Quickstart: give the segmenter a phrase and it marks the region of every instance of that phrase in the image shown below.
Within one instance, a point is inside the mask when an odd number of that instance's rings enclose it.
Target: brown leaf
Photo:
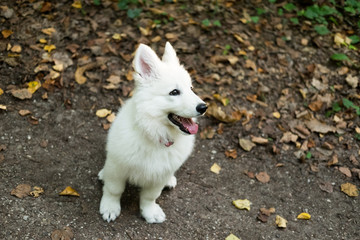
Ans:
[[[251,141],[257,144],[263,144],[261,145],[266,144],[270,141],[268,139],[260,137],[252,136],[251,137]]]
[[[66,226],[64,229],[60,230],[54,230],[51,234],[51,240],[70,240],[74,238],[74,235],[70,227]]]
[[[311,131],[316,132],[322,133],[324,134],[330,132],[335,132],[336,130],[336,128],[332,126],[326,125],[328,124],[323,123],[316,119],[311,119],[313,120],[307,121],[305,123],[306,125]]]
[[[31,186],[28,184],[19,184],[16,188],[11,191],[11,195],[13,195],[19,198],[23,198],[29,195],[29,194],[31,190]]]
[[[60,193],[59,194],[59,195],[64,196],[74,196],[79,197],[80,195],[76,190],[69,186],[68,186]]]
[[[339,167],[339,171],[345,175],[345,176],[350,177],[352,176],[350,169],[347,167]]]
[[[239,141],[240,146],[246,151],[251,151],[252,148],[256,146],[256,144],[255,144],[249,140],[242,138],[240,138]]]
[[[31,114],[31,111],[25,109],[23,110],[19,110],[19,115],[21,116],[25,116]]]
[[[200,138],[203,139],[212,139],[214,137],[215,133],[215,129],[213,127],[209,126],[207,126],[204,130],[200,132]]]
[[[360,165],[359,164],[359,162],[354,155],[351,155],[350,158],[349,158],[353,165],[354,164],[356,166]]]
[[[32,97],[32,93],[27,90],[29,89],[24,88],[22,89],[12,90],[11,92],[13,96],[17,98],[22,100],[27,99],[31,99]]]
[[[13,31],[11,30],[5,29],[1,31],[2,34],[5,39],[9,37],[9,36],[13,34]]]
[[[228,123],[232,123],[241,120],[242,116],[245,115],[245,111],[238,110],[233,112],[230,114],[226,114],[222,109],[222,108],[217,106],[216,103],[211,103],[208,107],[206,114],[211,116],[215,118],[220,121]]]
[[[332,159],[328,161],[327,166],[331,166],[337,164],[338,164],[338,158],[336,154],[335,153],[332,157]]]
[[[333,192],[333,185],[329,182],[321,182],[319,185],[319,186],[321,190],[326,192],[331,193]]]
[[[255,62],[251,61],[253,60],[247,59],[245,65],[246,68],[250,68],[255,71],[256,71],[257,67],[256,69],[256,65]]]
[[[319,100],[315,100],[317,101],[312,102],[309,104],[309,108],[314,112],[316,112],[320,110],[321,110],[322,106],[323,106],[323,102]]]
[[[99,67],[104,64],[105,61],[99,61],[95,62],[92,62],[80,67],[78,67],[75,73],[75,79],[78,84],[83,84],[87,81],[86,77],[83,76],[84,72],[95,68]]]
[[[210,59],[210,61],[214,64],[226,62],[228,62],[232,65],[236,64],[238,61],[239,60],[238,57],[231,55],[215,55],[217,56],[212,56]]]
[[[236,149],[228,149],[230,150],[226,150],[225,153],[226,157],[235,159],[237,157],[237,153]]]
[[[36,186],[34,186],[33,189],[33,191],[32,191],[28,194],[36,198],[40,196],[40,195],[44,193],[44,192],[43,188]]]
[[[256,179],[261,182],[264,183],[268,183],[270,180],[270,176],[265,172],[259,172],[259,173],[255,175]]]
[[[259,213],[257,217],[260,221],[265,222],[263,223],[267,222],[268,219],[271,214],[275,213],[275,208],[270,208],[268,209],[264,208],[260,208]]]
[[[289,132],[285,132],[280,140],[281,143],[287,143],[291,142],[295,143],[297,141],[298,137],[298,136],[288,131]]]

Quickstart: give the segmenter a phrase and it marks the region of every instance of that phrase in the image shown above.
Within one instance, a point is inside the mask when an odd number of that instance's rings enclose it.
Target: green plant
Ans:
[[[325,116],[328,117],[329,117],[333,114],[341,111],[342,110],[343,110],[342,106],[346,108],[347,109],[351,109],[355,110],[356,113],[359,117],[360,115],[360,107],[355,105],[354,103],[346,98],[344,98],[340,101],[342,102],[334,102],[332,105],[332,109],[326,112]]]
[[[334,54],[330,57],[330,58],[335,61],[349,61],[351,60],[347,57],[348,56],[342,53],[336,53]]]
[[[215,26],[220,27],[222,26],[220,21],[219,20],[215,20],[211,23],[212,22],[208,19],[203,19],[205,20],[202,20],[201,24],[205,27]]]
[[[297,9],[297,7],[292,3],[288,3],[283,6],[283,7],[286,11],[290,12]]]
[[[326,35],[330,33],[329,29],[324,25],[316,25],[315,24],[314,29],[319,35]]]
[[[223,55],[227,55],[229,51],[230,49],[231,51],[231,46],[228,44],[226,44],[223,51]]]
[[[119,9],[123,10],[127,10],[127,16],[132,19],[138,17],[142,11],[142,8],[136,8],[138,7],[130,8],[129,5],[133,5],[137,6],[139,2],[137,1],[139,0],[118,0],[118,5]]]

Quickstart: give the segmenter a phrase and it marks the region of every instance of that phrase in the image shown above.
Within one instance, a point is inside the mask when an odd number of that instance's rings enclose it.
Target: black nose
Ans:
[[[199,112],[201,114],[205,113],[207,109],[207,105],[203,103],[202,103],[198,105],[197,105],[196,109],[198,113]]]

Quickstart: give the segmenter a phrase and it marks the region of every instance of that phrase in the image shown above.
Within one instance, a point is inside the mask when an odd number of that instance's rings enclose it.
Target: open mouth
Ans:
[[[185,133],[190,134],[196,134],[198,130],[198,125],[190,118],[185,118],[172,113],[171,112],[168,116],[169,120],[174,124],[179,127],[179,129]]]

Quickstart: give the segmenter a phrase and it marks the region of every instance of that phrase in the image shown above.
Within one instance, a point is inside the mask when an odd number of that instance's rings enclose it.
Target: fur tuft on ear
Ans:
[[[176,53],[174,49],[170,43],[168,42],[166,42],[164,53],[162,57],[162,61],[168,63],[172,63],[179,64],[179,61],[176,55]]]
[[[134,60],[133,61],[133,65],[134,69],[141,77],[145,79],[151,76],[156,76],[159,66],[161,63],[161,61],[156,54],[151,48],[146,45],[142,44],[140,44],[135,54]]]

